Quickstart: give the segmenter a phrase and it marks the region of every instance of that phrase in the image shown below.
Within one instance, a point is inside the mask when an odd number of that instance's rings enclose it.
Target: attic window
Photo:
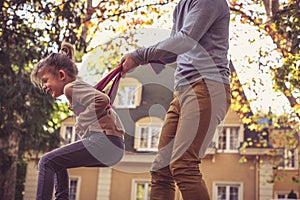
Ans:
[[[217,143],[217,147],[218,151],[222,151],[227,152],[237,153],[240,143],[240,135],[241,129],[240,125],[226,125],[224,126],[220,126],[217,128],[218,140],[216,141]]]
[[[137,79],[133,78],[125,78],[120,80],[120,83],[117,95],[116,96],[113,106],[117,108],[135,108],[139,106],[141,101],[142,89],[142,85]]]
[[[136,122],[136,127],[134,143],[135,149],[138,151],[157,151],[158,149],[158,144],[161,128],[163,123],[162,119],[155,117],[146,117],[141,119]]]

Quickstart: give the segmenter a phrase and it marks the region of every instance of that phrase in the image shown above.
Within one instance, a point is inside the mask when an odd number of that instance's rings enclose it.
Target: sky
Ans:
[[[269,37],[261,37],[258,31],[253,27],[249,25],[237,24],[232,23],[230,28],[231,37],[236,38],[230,40],[230,45],[229,54],[232,59],[241,83],[244,84],[249,84],[255,89],[258,96],[252,91],[243,86],[245,93],[248,99],[254,99],[259,98],[251,103],[251,107],[254,111],[258,109],[268,112],[270,106],[273,113],[279,114],[285,112],[287,112],[290,108],[288,101],[285,96],[279,93],[274,91],[272,85],[272,78],[269,70],[268,70],[270,66],[280,65],[279,54],[274,50],[275,46],[272,41]],[[258,59],[259,49],[262,49],[268,51],[270,55],[268,58],[269,67],[263,67],[261,71],[257,63],[253,63],[252,65],[247,62],[247,58],[249,57],[254,59]],[[253,86],[253,77],[255,81],[263,83],[263,85],[259,84]],[[233,33],[239,33],[238,38],[234,37]],[[252,43],[248,42],[249,38],[251,41],[256,40]]]

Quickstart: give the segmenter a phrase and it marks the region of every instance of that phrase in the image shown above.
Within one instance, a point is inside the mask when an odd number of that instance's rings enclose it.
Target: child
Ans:
[[[63,43],[59,53],[52,53],[45,59],[39,62],[32,72],[31,79],[34,84],[39,86],[55,98],[64,94],[67,98],[71,108],[76,116],[75,131],[82,138],[81,140],[54,150],[43,155],[39,162],[38,169],[38,177],[37,194],[36,199],[43,200],[52,199],[53,189],[55,184],[55,198],[67,200],[69,191],[68,184],[69,181],[67,169],[79,167],[108,167],[116,164],[121,160],[124,150],[124,144],[123,139],[124,133],[124,129],[119,117],[109,105],[110,100],[107,95],[97,90],[93,87],[77,78],[78,70],[74,61],[74,49],[72,45],[68,43]]]

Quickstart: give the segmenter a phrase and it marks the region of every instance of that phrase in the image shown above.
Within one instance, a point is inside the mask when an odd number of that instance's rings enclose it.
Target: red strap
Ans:
[[[100,91],[103,91],[104,89],[112,79],[113,81],[112,85],[108,93],[108,97],[109,96],[111,100],[111,104],[112,104],[114,100],[117,93],[117,91],[120,79],[121,78],[122,64],[119,64],[117,68],[112,71],[98,82],[94,87],[95,88]]]

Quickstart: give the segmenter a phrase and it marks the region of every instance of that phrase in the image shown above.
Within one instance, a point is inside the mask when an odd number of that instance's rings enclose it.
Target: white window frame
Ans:
[[[217,137],[215,137],[216,141],[215,140],[217,151],[217,152],[232,153],[239,153],[239,149],[230,149],[230,143],[231,145],[230,139],[231,131],[230,133],[230,128],[239,128],[238,135],[238,143],[239,145],[242,139],[243,127],[241,124],[221,124],[223,125],[219,125],[216,130]],[[224,149],[220,149],[218,148],[219,144],[219,140],[220,134],[218,132],[219,128],[226,129],[226,148]]]
[[[283,162],[283,164],[279,166],[279,169],[292,170],[298,169],[298,151],[297,147],[296,149],[287,149],[285,147],[284,152],[282,164]],[[288,166],[288,163],[290,159],[288,159],[288,153],[292,150],[294,151],[294,166]]]
[[[121,79],[119,85],[118,91],[114,101],[113,106],[116,108],[135,108],[139,106],[141,101],[142,91],[142,85],[138,80],[134,78],[129,77],[127,78]],[[134,102],[132,105],[125,105],[119,104],[119,98],[121,90],[125,88],[126,87],[135,87]],[[127,97],[126,98],[128,103],[128,95],[129,94],[125,93]]]
[[[141,119],[136,122],[135,132],[134,143],[134,148],[138,151],[158,151],[158,149],[156,148],[151,148],[152,138],[152,136],[149,132],[147,135],[147,143],[148,143],[147,147],[141,147],[141,137],[142,139],[141,133],[141,129],[144,128],[150,128],[150,129],[154,127],[157,128],[159,128],[158,134],[156,138],[157,138],[157,146],[159,140],[161,129],[163,124],[163,120],[157,117],[146,117]]]
[[[77,181],[76,190],[76,196],[75,200],[79,200],[80,199],[80,195],[81,181],[81,177],[79,176],[71,176],[69,177],[69,181],[70,183],[72,179]],[[70,185],[69,192],[70,193],[71,184],[68,185]]]
[[[220,186],[224,186],[226,187],[226,191],[228,192],[231,186],[232,187],[237,187],[239,188],[238,195],[238,200],[243,200],[243,183],[241,182],[220,181],[216,181],[214,182],[213,183],[213,190],[212,199],[213,199],[217,200],[218,198],[218,187]],[[228,195],[230,195],[230,193],[226,193],[227,197],[227,199],[226,200],[228,199],[229,200]]]
[[[76,141],[77,138],[78,140],[78,137],[76,133],[74,124],[72,123],[63,123],[61,127],[62,131],[62,134],[61,135],[64,140],[63,143],[66,144],[72,143]],[[71,135],[70,142],[65,141],[66,135],[66,131],[67,127],[72,127],[72,131]]]
[[[151,186],[151,180],[149,179],[132,179],[131,199],[134,200],[138,199],[137,198],[136,193],[137,195],[137,185],[140,184],[146,184],[146,188],[144,192],[145,192],[144,200],[149,200],[147,199],[148,195],[148,187]]]

